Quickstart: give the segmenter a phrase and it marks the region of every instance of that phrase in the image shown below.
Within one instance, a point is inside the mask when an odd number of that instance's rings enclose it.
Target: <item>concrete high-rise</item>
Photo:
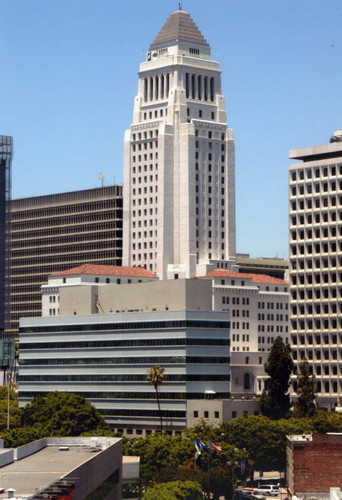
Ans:
[[[10,208],[11,184],[11,165],[13,153],[13,139],[9,136],[0,136],[0,335],[7,336],[9,325],[9,290],[10,282],[9,278],[10,270]]]
[[[97,188],[12,200],[12,241],[11,264],[11,333],[18,335],[19,317],[41,316],[41,286],[47,282],[49,274],[58,272],[84,264],[121,265],[122,245],[122,185],[114,185]]]
[[[150,47],[146,61],[140,64],[138,92],[134,102],[133,123],[126,132],[124,146],[123,266],[143,266],[157,274],[160,279],[185,278],[202,275],[217,265],[217,261],[226,261],[225,268],[235,259],[235,168],[233,131],[227,125],[225,102],[221,88],[221,76],[219,64],[211,59],[210,47],[189,14],[180,9],[172,13]]]
[[[342,265],[342,130],[335,132],[329,144],[290,150],[289,158],[302,161],[291,165],[289,174],[290,192],[289,220],[290,230],[290,310],[292,351],[296,367],[302,358],[306,357],[317,382],[318,399],[321,405],[329,407],[334,406],[342,392],[342,275],[341,271]]]

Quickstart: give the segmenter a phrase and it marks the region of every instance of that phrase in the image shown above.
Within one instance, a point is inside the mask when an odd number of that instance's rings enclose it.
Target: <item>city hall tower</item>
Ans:
[[[210,47],[188,13],[180,9],[172,13],[150,47],[145,62],[140,63],[138,92],[134,102],[133,123],[125,133],[124,150],[124,179],[123,266],[144,266],[158,275],[160,279],[188,278],[203,275],[212,267],[230,267],[235,258],[235,168],[233,131],[227,125],[225,102],[221,88],[221,76],[219,64],[211,59]]]

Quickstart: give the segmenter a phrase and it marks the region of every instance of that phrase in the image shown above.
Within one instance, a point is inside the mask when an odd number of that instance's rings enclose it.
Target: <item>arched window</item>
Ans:
[[[244,389],[250,389],[251,382],[250,378],[250,374],[249,373],[245,373],[244,378]]]

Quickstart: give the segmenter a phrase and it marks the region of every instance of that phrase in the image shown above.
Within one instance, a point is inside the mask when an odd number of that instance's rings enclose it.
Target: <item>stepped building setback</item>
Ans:
[[[150,47],[146,61],[141,63],[139,71],[138,92],[134,102],[133,123],[125,133],[124,155],[123,266],[143,266],[157,274],[160,279],[189,278],[204,274],[219,261],[225,261],[225,267],[230,266],[235,257],[235,168],[233,131],[227,125],[225,103],[221,87],[221,76],[219,64],[211,59],[210,47],[188,13],[179,9],[170,16]]]

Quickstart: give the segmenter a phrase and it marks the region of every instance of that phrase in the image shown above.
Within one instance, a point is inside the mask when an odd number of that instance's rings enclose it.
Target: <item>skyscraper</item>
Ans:
[[[9,326],[9,270],[10,248],[10,206],[11,184],[11,166],[13,151],[13,141],[12,137],[6,136],[0,136],[0,335],[6,336],[6,331]]]
[[[225,103],[221,88],[221,76],[218,62],[212,61],[209,45],[188,13],[180,9],[172,13],[150,47],[146,61],[141,63],[139,73],[138,93],[134,102],[133,123],[125,133],[124,150],[123,266],[144,266],[158,275],[160,279],[187,278],[205,274],[217,260],[226,268],[235,257],[235,168],[233,131],[227,125]]]
[[[334,406],[342,392],[342,369],[341,365],[342,355],[342,233],[342,130],[335,132],[329,144],[290,150],[289,158],[302,161],[290,165],[290,209],[290,312],[292,352],[296,367],[304,356],[309,362],[310,368],[316,378],[319,404],[329,407]]]

